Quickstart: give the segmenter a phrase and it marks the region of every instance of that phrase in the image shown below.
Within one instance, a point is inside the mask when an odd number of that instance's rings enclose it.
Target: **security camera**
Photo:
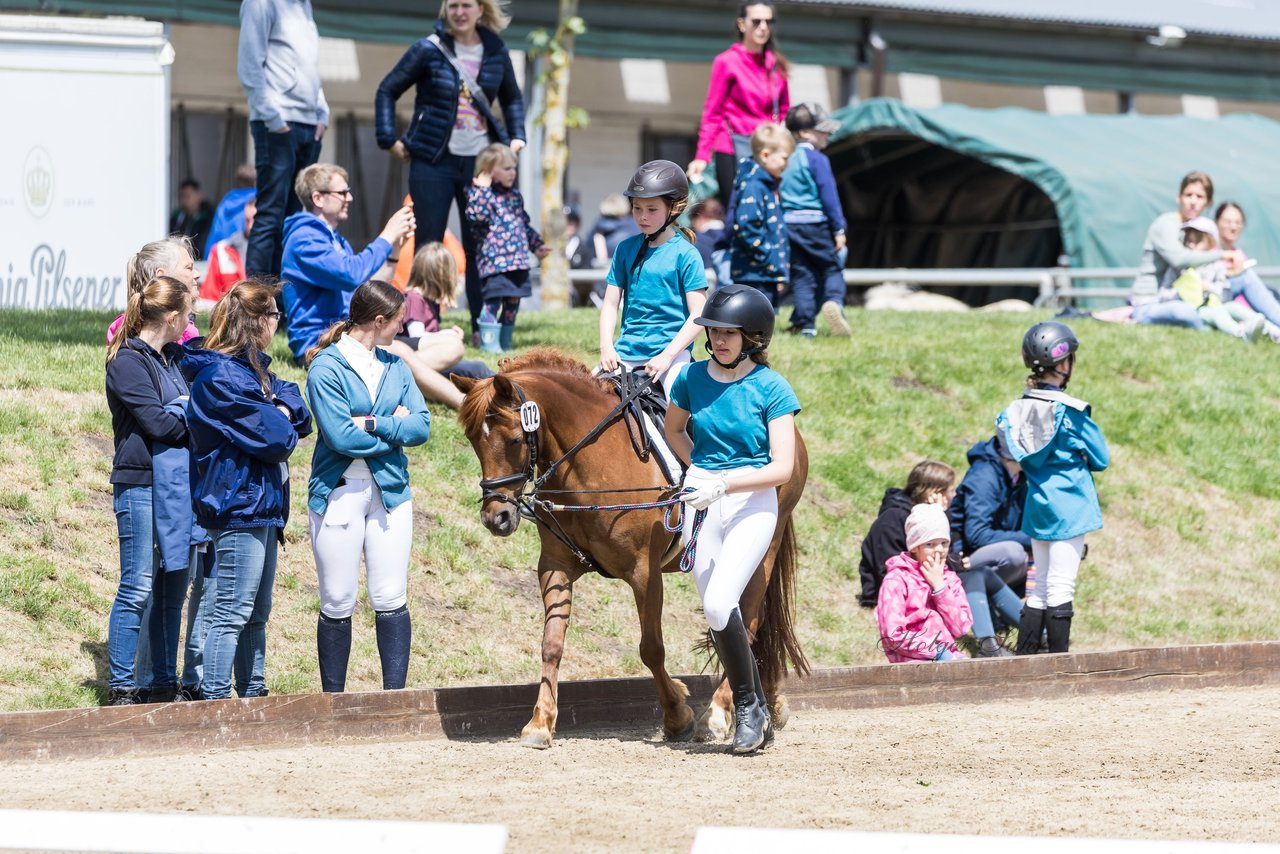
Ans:
[[[1150,35],[1146,37],[1147,43],[1155,47],[1178,47],[1186,38],[1186,31],[1181,27],[1174,25],[1160,25],[1156,35]]]

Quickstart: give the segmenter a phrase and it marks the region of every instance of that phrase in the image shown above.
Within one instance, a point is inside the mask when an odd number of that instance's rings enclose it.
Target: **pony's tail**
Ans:
[[[763,684],[778,684],[786,673],[789,664],[798,676],[807,676],[811,669],[794,630],[795,604],[795,581],[797,569],[797,552],[793,518],[787,517],[772,572],[762,603],[759,630],[753,644]]]

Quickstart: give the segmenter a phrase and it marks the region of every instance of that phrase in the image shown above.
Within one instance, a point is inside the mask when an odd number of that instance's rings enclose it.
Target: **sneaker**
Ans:
[[[807,339],[815,339],[817,334],[816,329],[812,328],[806,328],[799,331],[801,336]]]
[[[168,703],[176,701],[179,693],[179,686],[175,685],[161,686],[153,685],[149,692],[146,702],[155,704]]]
[[[1261,336],[1265,330],[1266,324],[1266,319],[1264,315],[1260,314],[1255,314],[1252,318],[1241,325],[1244,338],[1250,343],[1255,343]]]
[[[834,301],[826,301],[821,308],[821,313],[828,325],[830,333],[833,337],[851,337],[851,328],[843,314],[843,307]]]
[[[108,693],[107,706],[129,706],[142,703],[137,688],[111,688]]]
[[[1013,652],[1002,646],[1000,642],[994,637],[986,637],[979,639],[977,657],[1005,657],[1012,656]]]
[[[179,688],[177,694],[174,698],[176,702],[189,702],[202,701],[204,698],[199,686],[188,686],[184,685]]]

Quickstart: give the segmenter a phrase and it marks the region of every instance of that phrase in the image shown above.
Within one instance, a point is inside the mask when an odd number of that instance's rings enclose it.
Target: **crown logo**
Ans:
[[[24,164],[23,187],[25,202],[30,212],[37,217],[43,217],[49,210],[52,204],[54,185],[54,175],[51,158],[46,151],[37,147],[30,151]]]

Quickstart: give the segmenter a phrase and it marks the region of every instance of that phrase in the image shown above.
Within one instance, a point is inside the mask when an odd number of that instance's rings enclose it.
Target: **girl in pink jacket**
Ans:
[[[691,183],[700,181],[709,162],[714,158],[713,168],[718,187],[717,196],[727,209],[739,158],[751,158],[749,137],[760,124],[767,122],[781,123],[790,109],[787,60],[777,51],[774,39],[775,11],[771,0],[739,3],[736,25],[740,41],[714,58],[695,156],[686,170]]]
[[[876,614],[882,648],[890,662],[941,661],[967,657],[957,649],[955,639],[967,633],[972,625],[972,617],[960,578],[945,565],[950,543],[950,525],[945,511],[938,504],[917,504],[912,509],[905,524],[907,551],[886,561],[887,571],[879,593]]]

